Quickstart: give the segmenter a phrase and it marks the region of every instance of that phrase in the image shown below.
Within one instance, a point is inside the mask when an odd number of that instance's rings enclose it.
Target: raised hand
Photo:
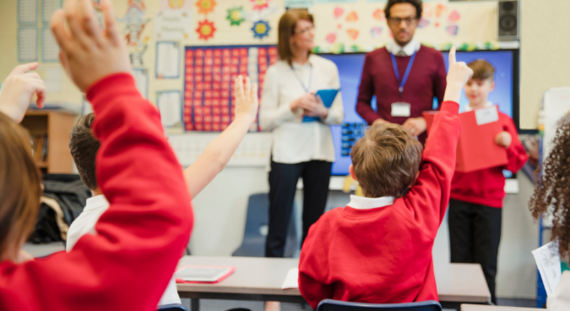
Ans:
[[[444,98],[444,101],[450,101],[459,102],[461,90],[469,79],[473,74],[473,70],[469,68],[465,62],[456,62],[456,48],[452,47],[449,53],[449,69],[447,77],[447,85]]]
[[[119,33],[116,20],[110,0],[101,0],[101,8],[104,16],[105,30],[100,26],[95,15],[91,0],[66,0],[63,9],[56,10],[51,19],[51,29],[61,49],[60,56],[61,63],[71,78],[81,91],[85,91],[94,83],[108,75],[121,72],[130,73],[131,68],[124,42]],[[64,19],[67,23],[68,29],[64,25]]]
[[[253,123],[257,114],[258,107],[257,84],[251,84],[249,76],[245,78],[245,86],[244,88],[243,78],[240,74],[236,79],[234,83],[234,87],[236,100],[235,106],[236,112],[236,118],[241,117],[246,117],[251,118]]]
[[[501,131],[503,132],[498,133],[495,138],[495,142],[496,144],[505,148],[508,148],[510,145],[512,141],[512,137],[510,133],[506,131]]]
[[[38,107],[42,108],[45,100],[45,86],[44,82],[37,73],[30,72],[38,67],[38,63],[31,63],[15,67],[5,80],[3,81],[2,88],[0,92],[0,112],[5,114],[17,123],[21,122],[24,116],[29,104],[32,100],[34,95],[38,95],[36,103]]]

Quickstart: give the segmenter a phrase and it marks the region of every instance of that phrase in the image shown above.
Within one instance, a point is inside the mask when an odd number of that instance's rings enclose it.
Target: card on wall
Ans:
[[[156,64],[155,73],[157,79],[179,79],[180,57],[180,46],[177,42],[167,41],[158,41],[156,48],[156,57],[155,66]]]
[[[190,10],[166,10],[156,13],[155,22],[155,35],[157,40],[173,40],[177,41],[190,39],[192,31],[192,21],[191,17],[192,13]]]

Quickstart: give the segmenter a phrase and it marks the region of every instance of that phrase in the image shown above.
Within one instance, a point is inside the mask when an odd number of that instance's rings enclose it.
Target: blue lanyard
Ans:
[[[302,80],[292,66],[291,67],[292,70],[295,75],[305,91],[307,92],[305,93],[309,93],[311,87],[312,79],[313,68],[311,64],[310,69],[309,83],[308,87],[306,87]]]
[[[411,57],[407,66],[403,79],[401,80],[399,72],[394,54],[390,53],[394,70],[397,80],[399,87],[399,93],[400,97],[402,96],[405,83],[406,83],[414,61],[415,60],[416,52],[414,52],[414,53]]]

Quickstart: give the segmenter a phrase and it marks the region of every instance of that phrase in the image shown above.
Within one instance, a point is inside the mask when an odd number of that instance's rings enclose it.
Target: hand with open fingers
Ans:
[[[257,83],[252,85],[249,77],[245,77],[245,86],[243,80],[243,78],[240,74],[236,79],[234,83],[234,89],[236,101],[235,105],[236,113],[236,118],[242,117],[246,117],[251,118],[252,123],[255,119],[257,114],[258,108]]]
[[[118,29],[117,23],[110,0],[101,0],[101,7],[104,17],[105,29],[100,26],[95,15],[92,0],[66,0],[63,9],[56,10],[51,19],[51,29],[61,49],[60,56],[61,63],[71,78],[81,91],[86,91],[92,84],[109,75],[122,72],[130,73],[131,68],[125,44]],[[63,26],[66,21],[67,27]]]
[[[5,114],[17,123],[21,122],[30,103],[35,95],[37,96],[36,105],[42,109],[45,99],[45,86],[44,82],[36,72],[30,72],[38,67],[38,63],[30,63],[15,67],[3,82],[0,92],[0,112]]]
[[[291,101],[290,107],[293,111],[300,108],[306,111],[307,110],[315,110],[318,104],[317,100],[314,94],[310,93],[307,93],[292,102]]]
[[[423,133],[426,129],[427,128],[427,124],[424,118],[422,117],[419,117],[415,118],[408,118],[404,123],[402,126],[413,136],[418,136]]]
[[[495,138],[495,142],[496,144],[505,148],[508,148],[510,145],[512,141],[512,137],[510,133],[506,131],[501,131],[503,132],[498,133]]]
[[[450,101],[459,102],[460,97],[462,89],[473,74],[473,70],[467,66],[466,62],[456,62],[456,48],[452,47],[449,54],[449,69],[447,77],[447,85],[445,94],[444,101]]]

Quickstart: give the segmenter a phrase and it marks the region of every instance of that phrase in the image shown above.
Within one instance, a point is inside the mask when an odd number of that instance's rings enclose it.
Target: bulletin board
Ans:
[[[211,132],[222,131],[229,126],[235,116],[235,110],[233,106],[235,99],[233,84],[238,75],[249,76],[252,83],[258,84],[258,96],[261,95],[265,73],[268,67],[277,61],[277,47],[273,45],[244,45],[242,46],[214,46],[186,47],[184,57],[185,70],[184,103],[183,109],[184,129],[188,131],[198,131]],[[259,131],[257,119],[250,130]]]

